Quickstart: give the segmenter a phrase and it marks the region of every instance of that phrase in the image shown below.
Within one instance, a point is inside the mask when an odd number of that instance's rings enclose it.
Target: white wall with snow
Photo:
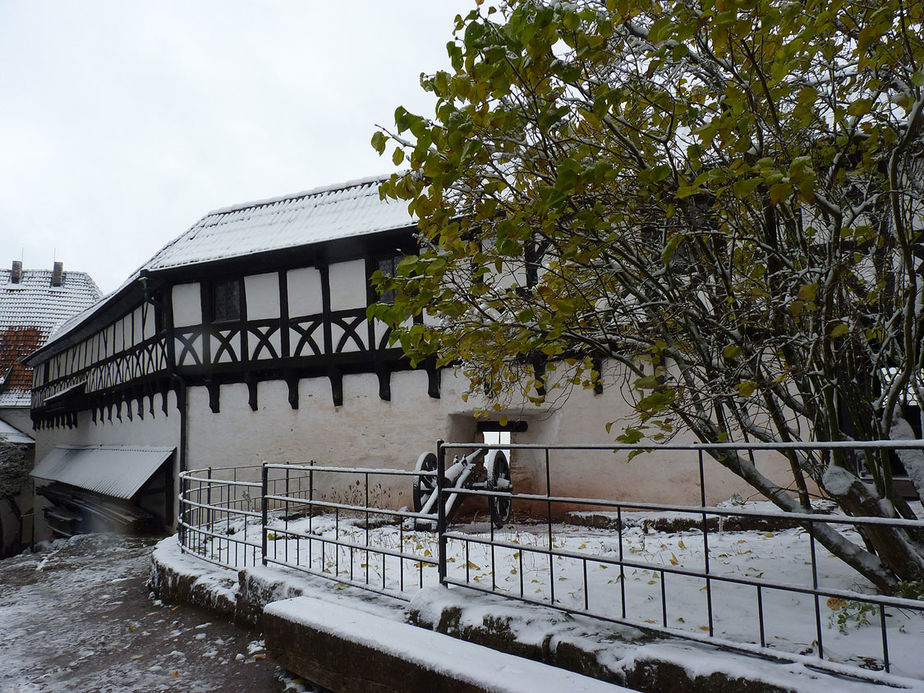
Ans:
[[[302,379],[299,384],[299,408],[293,411],[287,400],[288,389],[282,380],[258,383],[258,411],[250,410],[246,384],[221,385],[219,414],[210,412],[206,387],[190,387],[188,465],[190,469],[212,466],[256,466],[265,461],[385,468],[411,469],[421,452],[435,449],[437,439],[458,442],[482,440],[476,432],[475,399],[461,400],[467,388],[461,376],[444,369],[440,400],[427,396],[427,375],[421,371],[396,372],[391,377],[391,402],[379,399],[377,378],[373,373],[343,376],[343,406],[334,407],[327,377]],[[693,505],[699,502],[697,453],[672,451],[639,455],[629,461],[623,451],[553,451],[551,455],[552,494]],[[555,412],[526,403],[491,415],[496,421],[502,413],[512,420],[527,421],[528,431],[512,435],[512,443],[571,444],[607,441],[606,422],[630,419],[632,411],[614,384],[597,396],[590,390],[575,389],[567,403]],[[511,474],[517,492],[546,492],[545,457],[542,451],[513,450]],[[706,457],[706,500],[712,504],[736,494],[748,497],[755,493],[747,485]],[[377,478],[376,500],[390,507],[411,506],[410,477]],[[788,466],[781,457],[769,454],[758,464],[762,472],[787,485]],[[346,494],[356,477],[318,480],[333,485],[334,494]]]

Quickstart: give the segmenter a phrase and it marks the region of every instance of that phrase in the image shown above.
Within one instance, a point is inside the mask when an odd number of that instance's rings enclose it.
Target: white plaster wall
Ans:
[[[460,399],[466,388],[464,378],[448,369],[442,373],[442,396],[439,400],[428,397],[426,373],[413,371],[394,373],[391,382],[391,402],[379,399],[377,378],[372,374],[343,376],[344,404],[334,408],[328,378],[304,379],[299,384],[299,410],[289,408],[286,385],[281,381],[261,382],[258,387],[259,410],[249,409],[247,389],[244,384],[221,386],[219,414],[210,413],[206,388],[190,388],[188,467],[259,466],[264,460],[327,465],[411,469],[421,451],[435,450],[436,439],[459,442],[476,440],[475,402]],[[627,462],[627,454],[608,451],[551,451],[550,472],[553,495],[698,505],[700,497],[696,452],[666,451],[639,455]],[[513,435],[513,443],[604,443],[612,441],[633,414],[612,380],[598,396],[591,390],[574,389],[568,402],[557,411],[525,404],[504,411],[510,420],[527,420],[529,431]],[[546,492],[545,456],[543,452],[513,450],[512,475],[518,492]],[[730,497],[734,492],[748,498],[754,491],[706,457],[706,497],[711,504]],[[376,480],[375,499],[392,507],[410,506],[411,478],[389,477]],[[329,497],[349,499],[359,476],[328,478],[318,475],[315,488],[330,488]],[[785,461],[768,457],[760,469],[784,483],[787,478]],[[616,420],[611,436],[606,433],[605,424]],[[258,480],[256,468],[250,478]]]
[[[321,313],[323,308],[322,297],[321,276],[319,270],[312,268],[301,268],[287,272],[287,288],[289,317],[298,317]]]
[[[201,299],[200,286],[198,282],[175,285],[172,290],[173,322],[175,327],[186,327],[201,324],[202,320]]]
[[[361,259],[331,264],[329,270],[330,296],[330,306],[333,311],[352,309],[367,306],[367,280],[365,274],[365,261]]]
[[[279,286],[279,280],[277,272],[257,275],[252,275],[244,277],[247,312],[248,320],[278,319],[280,315]]]
[[[348,375],[343,378],[344,405],[333,407],[329,380],[325,378],[304,379],[299,383],[299,410],[292,410],[287,401],[287,387],[281,380],[258,384],[259,411],[249,409],[246,385],[224,385],[220,393],[220,414],[210,413],[206,388],[189,388],[189,468],[215,466],[258,466],[265,460],[305,463],[312,459],[318,464],[411,469],[421,451],[435,449],[435,440],[445,433],[448,420],[445,401],[427,397],[427,376],[421,372],[395,373],[391,380],[392,401],[382,401],[378,395],[378,380],[374,374]],[[411,478],[377,478],[381,486],[375,492],[379,500],[393,507],[410,506]],[[329,483],[333,488],[333,497],[345,498],[359,478],[318,479],[318,488]],[[250,476],[256,481],[256,470]]]

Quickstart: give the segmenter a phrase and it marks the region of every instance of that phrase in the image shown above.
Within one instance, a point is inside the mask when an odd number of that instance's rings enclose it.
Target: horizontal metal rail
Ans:
[[[488,546],[549,556],[553,556],[623,567],[729,583],[746,585],[768,589],[827,597],[834,597],[846,600],[868,602],[873,604],[911,610],[924,611],[924,601],[835,589],[816,589],[808,586],[774,582],[769,580],[722,574],[713,572],[709,573],[670,565],[620,559],[599,554],[591,555],[584,553],[546,548],[539,546],[530,546],[494,539],[484,539],[457,532],[445,532],[447,538]]]
[[[345,467],[314,465],[271,463],[267,462],[265,465],[267,469],[289,470],[296,471],[319,472],[350,474],[360,474],[415,477],[419,476],[436,477],[436,471],[426,471],[416,472],[412,470],[403,469],[358,467]]]
[[[924,529],[924,520],[912,520],[901,518],[882,518],[863,516],[830,515],[822,513],[768,512],[743,508],[735,510],[710,506],[694,506],[608,500],[597,498],[559,496],[551,496],[543,494],[523,494],[515,494],[517,501],[536,501],[610,507],[683,513],[693,515],[710,515],[724,517],[749,517],[761,519],[787,520],[799,523],[862,525],[876,525]],[[470,496],[497,497],[509,498],[514,497],[509,491],[492,491],[477,489],[462,489],[455,487],[446,487],[445,491]]]
[[[367,583],[340,577],[340,576],[325,572],[307,568],[303,565],[295,564],[286,561],[273,558],[268,558],[266,562],[282,566],[329,580],[354,587],[383,596],[390,597],[406,602],[410,602],[411,597],[402,593],[378,588]]]
[[[765,451],[770,452],[781,450],[872,449],[922,449],[922,440],[878,440],[874,441],[835,441],[760,443],[761,442],[689,443],[634,444],[615,443],[589,444],[496,443],[492,444],[478,443],[442,442],[442,447],[447,450],[485,448],[483,449],[544,450],[642,451],[640,452],[665,450],[680,451],[733,450]]]
[[[296,531],[277,528],[272,528],[271,531],[276,534],[283,534],[296,537],[307,540],[323,541],[329,544],[334,544],[344,548],[362,551],[367,551],[378,554],[390,556],[407,560],[418,561],[435,566],[437,563],[437,559],[404,552],[378,546],[374,547],[341,539],[335,541],[322,536],[309,534]]]
[[[432,515],[421,513],[408,511],[379,508],[370,509],[365,506],[352,504],[341,503],[333,501],[312,500],[310,505],[322,508],[342,510],[359,513],[369,512],[370,515],[380,515],[410,519],[432,520]],[[268,500],[280,502],[288,502],[294,504],[306,504],[305,499],[300,497],[284,496],[269,494],[264,497]]]
[[[213,510],[217,513],[228,513],[245,517],[249,517],[258,518],[262,517],[262,513],[255,511],[250,511],[238,509],[229,509],[226,505],[202,503],[187,498],[184,494],[180,494],[181,503],[188,507],[206,510]]]

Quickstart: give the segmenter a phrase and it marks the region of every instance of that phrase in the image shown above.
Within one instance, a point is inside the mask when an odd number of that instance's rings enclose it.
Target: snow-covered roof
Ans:
[[[11,269],[2,269],[0,273],[0,407],[29,406],[32,381],[30,370],[18,361],[46,342],[57,327],[72,316],[85,310],[99,300],[101,292],[91,277],[84,272],[64,271],[59,286],[52,285],[53,272],[49,270],[22,270],[20,280],[13,283]]]
[[[298,193],[221,208],[207,214],[188,230],[169,243],[133,273],[107,300],[114,298],[145,274],[268,252],[290,249],[347,238],[412,227],[417,223],[404,203],[390,199],[380,200],[378,189],[385,177],[376,176],[318,188]],[[56,341],[88,320],[104,306],[102,302],[61,324],[49,341]]]
[[[285,249],[412,226],[416,223],[404,203],[380,199],[378,189],[382,179],[377,177],[358,180],[290,195],[219,209],[208,214],[184,234],[169,244],[144,265],[143,269],[151,272],[271,251]]]

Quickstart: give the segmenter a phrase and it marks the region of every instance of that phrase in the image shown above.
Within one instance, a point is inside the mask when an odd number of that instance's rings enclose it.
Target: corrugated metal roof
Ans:
[[[30,444],[34,443],[34,439],[30,436],[20,431],[4,421],[0,420],[0,441],[15,444]]]
[[[101,292],[91,277],[83,272],[65,271],[60,286],[52,286],[52,270],[23,270],[20,282],[11,282],[11,270],[4,269],[0,271],[0,375],[4,375],[9,367],[13,368],[0,391],[0,407],[28,407],[31,402],[30,392],[32,383],[31,370],[18,361],[36,350],[47,340],[55,329],[69,318],[95,304],[101,296]]]
[[[147,447],[108,445],[92,446],[80,446],[58,445],[36,465],[31,474],[34,478],[60,482],[116,498],[131,499],[176,449],[171,447]]]

